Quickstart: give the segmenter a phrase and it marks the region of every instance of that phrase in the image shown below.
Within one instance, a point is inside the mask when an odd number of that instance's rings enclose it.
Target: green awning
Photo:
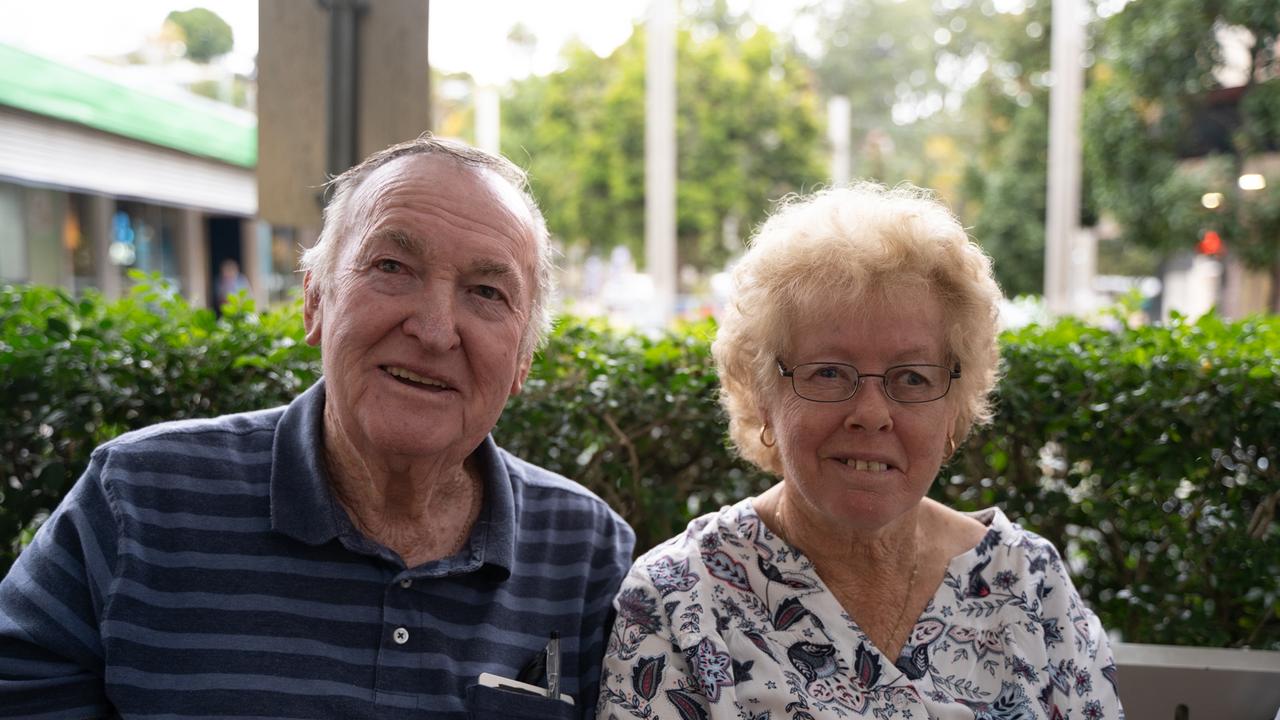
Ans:
[[[0,104],[40,115],[80,124],[120,136],[249,168],[256,167],[257,153],[256,118],[246,111],[243,118],[232,117],[233,113],[210,112],[199,103],[155,95],[0,43]]]

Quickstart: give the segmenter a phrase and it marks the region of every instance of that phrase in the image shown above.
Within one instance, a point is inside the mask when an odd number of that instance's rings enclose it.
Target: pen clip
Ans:
[[[515,677],[517,681],[532,685],[536,685],[540,686],[545,684],[546,674],[546,653],[545,649],[537,651]]]
[[[560,690],[560,667],[561,663],[558,631],[552,630],[545,651],[546,661],[547,697],[559,699]]]

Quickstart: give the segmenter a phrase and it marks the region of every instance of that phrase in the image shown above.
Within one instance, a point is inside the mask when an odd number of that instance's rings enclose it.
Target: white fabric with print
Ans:
[[[974,514],[989,530],[978,546],[954,559],[896,661],[882,654],[843,609],[804,556],[767,529],[748,499],[692,522],[685,533],[649,551],[635,563],[616,601],[619,616],[608,642],[598,717],[617,719],[815,720],[819,718],[870,717],[898,720],[957,719],[1002,720],[1123,718],[1115,685],[1115,665],[1100,623],[1079,597],[1055,548],[1046,540],[1011,523],[997,508]]]

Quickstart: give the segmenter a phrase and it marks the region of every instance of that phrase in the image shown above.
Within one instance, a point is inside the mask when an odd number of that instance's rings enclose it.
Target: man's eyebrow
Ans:
[[[374,232],[369,239],[369,244],[385,241],[393,243],[403,250],[417,254],[421,254],[422,250],[425,245],[424,241],[417,236],[398,228],[388,228]]]
[[[490,259],[481,259],[471,264],[468,269],[469,274],[502,280],[512,283],[520,289],[524,287],[523,279],[517,269],[510,264],[501,261]]]

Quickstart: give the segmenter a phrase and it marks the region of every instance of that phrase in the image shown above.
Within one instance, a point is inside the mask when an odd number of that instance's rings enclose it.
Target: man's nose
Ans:
[[[417,299],[403,323],[404,332],[415,339],[429,352],[442,352],[456,347],[461,341],[457,323],[458,317],[457,299],[450,288],[437,284]]]

